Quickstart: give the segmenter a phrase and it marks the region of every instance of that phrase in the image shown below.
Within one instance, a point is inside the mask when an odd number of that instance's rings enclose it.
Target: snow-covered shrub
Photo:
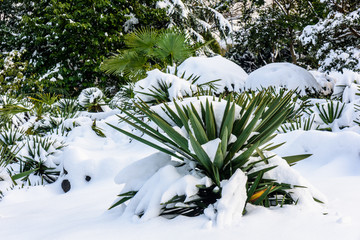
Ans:
[[[131,84],[123,86],[120,89],[113,97],[110,101],[109,103],[109,107],[112,109],[119,108],[124,109],[128,109],[132,107],[132,105],[134,98],[134,89],[133,91],[134,86]]]
[[[0,53],[0,92],[4,94],[5,93],[11,94],[16,96],[22,93],[26,93],[32,91],[34,92],[40,88],[41,82],[36,81],[38,80],[25,75],[28,70],[32,66],[26,61],[22,60],[22,55],[24,54],[25,50],[16,51],[18,50],[14,50],[9,52]]]
[[[346,0],[342,1],[336,0],[324,0],[327,6],[329,12],[327,16],[319,21],[317,24],[305,27],[300,38],[302,44],[310,49],[318,62],[320,71],[341,71],[344,69],[350,69],[356,71],[360,71],[360,51],[359,47],[360,41],[360,1]]]
[[[19,162],[16,166],[12,167],[13,171],[12,179],[15,180],[20,179],[24,182],[30,185],[37,184],[51,183],[55,182],[60,173],[59,165],[56,161],[54,156],[60,149],[64,147],[63,143],[53,139],[49,138],[42,138],[37,136],[31,137],[31,136],[26,139],[23,147],[19,153]]]
[[[135,83],[134,91],[136,99],[140,99],[146,102],[167,102],[171,101],[175,99],[180,99],[186,97],[191,97],[197,89],[196,85],[192,84],[192,82],[174,75],[172,74],[164,73],[157,69],[147,72],[147,77]]]
[[[322,88],[322,94],[326,96],[330,96],[334,92],[334,88],[336,81],[336,79],[328,74],[327,73],[314,70],[310,70],[309,73],[313,74],[312,75],[318,83]]]
[[[223,48],[226,48],[226,43],[231,42],[230,37],[233,30],[230,22],[222,13],[228,14],[226,6],[230,5],[233,3],[220,1],[182,0],[163,0],[157,2],[157,8],[165,9],[170,19],[170,26],[176,26],[185,30],[187,34],[189,34],[194,41],[203,43],[212,39],[216,39],[219,43],[222,42]],[[216,49],[210,45],[211,51]]]
[[[223,57],[219,56],[214,57],[191,57],[187,59],[175,69],[171,69],[171,73],[177,72],[177,75],[184,75],[184,78],[187,78],[191,76],[199,76],[195,84],[199,85],[208,83],[209,82],[217,80],[214,84],[216,88],[215,93],[222,93],[226,91],[233,92],[233,91],[238,92],[244,89],[246,78],[247,80],[248,75],[240,66],[233,62]]]
[[[104,98],[105,97],[103,93],[99,88],[94,87],[90,88],[83,89],[78,98],[79,105],[85,108],[90,112],[103,112],[105,103]]]
[[[305,181],[296,173],[292,170],[287,162],[294,163],[294,158],[281,159],[268,151],[274,148],[269,142],[277,128],[281,125],[293,110],[292,100],[293,92],[283,93],[273,98],[271,91],[264,90],[244,101],[246,94],[241,95],[234,101],[230,95],[226,100],[207,96],[196,98],[187,98],[180,102],[174,102],[150,107],[144,103],[135,104],[138,110],[152,121],[154,125],[148,125],[130,113],[125,112],[128,117],[121,117],[122,120],[129,123],[156,141],[150,141],[109,124],[117,130],[143,143],[153,147],[161,152],[133,164],[121,171],[116,178],[117,184],[125,183],[125,187],[120,194],[120,199],[116,201],[112,207],[120,205],[124,207],[124,214],[141,216],[144,220],[160,215],[166,215],[171,217],[179,215],[195,216],[203,213],[219,225],[230,224],[234,217],[242,214],[247,204],[261,205],[267,207],[286,204],[302,203],[309,204],[313,202],[313,193],[309,190],[299,189],[295,186],[303,185]]]
[[[321,87],[315,79],[309,72],[302,68],[290,63],[272,63],[267,65],[256,70],[250,74],[246,81],[246,89],[255,90],[271,87],[279,88],[283,88],[291,90],[296,90],[299,94],[303,96],[307,94],[321,94]]]

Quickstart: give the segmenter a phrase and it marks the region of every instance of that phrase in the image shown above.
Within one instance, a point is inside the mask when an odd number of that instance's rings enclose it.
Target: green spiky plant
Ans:
[[[227,103],[220,123],[217,119],[213,105],[207,99],[205,104],[201,103],[201,109],[197,110],[193,104],[183,105],[174,102],[172,106],[165,104],[161,105],[169,119],[164,118],[154,111],[144,102],[135,104],[136,108],[142,113],[142,117],[146,117],[156,124],[156,128],[152,127],[144,122],[140,117],[124,111],[127,116],[119,117],[126,122],[158,142],[147,140],[110,124],[113,128],[126,135],[184,162],[189,161],[193,162],[197,171],[211,179],[213,184],[209,186],[198,186],[198,194],[189,202],[185,202],[186,196],[176,196],[168,202],[163,203],[162,215],[178,215],[195,216],[203,213],[204,209],[221,198],[221,181],[230,179],[238,168],[247,174],[247,202],[268,207],[275,205],[292,204],[296,202],[291,196],[288,190],[294,187],[284,183],[279,183],[272,179],[264,179],[264,173],[273,169],[275,166],[266,166],[272,156],[266,157],[263,152],[278,147],[268,143],[278,128],[293,111],[294,107],[291,100],[293,92],[283,93],[276,97],[272,96],[271,92],[263,90],[249,98],[247,94],[240,94],[235,100],[231,95],[226,98]],[[212,160],[202,146],[215,139],[220,140],[214,157]],[[134,197],[138,191],[130,191],[119,195],[120,199],[114,204],[110,208],[120,205]],[[292,164],[308,156],[287,157],[287,161]],[[254,166],[261,163],[265,165],[261,170],[255,170]],[[180,134],[174,127],[182,129],[187,133]],[[257,161],[250,161],[252,157],[257,157]],[[181,202],[181,206],[173,205]]]
[[[19,157],[19,163],[20,167],[19,173],[15,174],[11,176],[14,182],[19,179],[24,182],[28,182],[29,185],[33,184],[29,180],[30,175],[38,175],[41,179],[41,184],[46,183],[54,183],[61,172],[54,167],[49,165],[46,161],[48,156],[53,155],[56,151],[64,147],[64,143],[58,143],[57,141],[50,138],[42,138],[35,135],[32,139],[28,139],[26,143],[27,151],[27,155]]]
[[[326,107],[323,105],[319,106],[321,105],[318,103],[316,103],[316,108],[317,108],[319,112],[319,116],[322,120],[324,123],[328,125],[332,123],[341,116],[343,110],[345,106],[345,103],[338,102],[337,101],[336,106],[333,101],[329,101],[326,103]]]
[[[139,91],[136,93],[143,95],[148,96],[153,99],[145,102],[148,104],[158,104],[168,102],[175,100],[170,98],[169,90],[172,86],[172,83],[168,83],[162,79],[157,79],[157,86],[152,86],[147,90],[151,92],[145,92]],[[217,80],[210,81],[202,84],[197,84],[199,76],[190,75],[186,80],[193,85],[196,90],[190,90],[192,91],[181,97],[182,98],[196,96],[213,95],[217,89],[216,84]],[[185,72],[179,77],[185,80]],[[177,75],[177,73],[174,74]]]
[[[146,71],[157,68],[164,71],[167,66],[172,66],[180,63],[195,53],[195,50],[191,44],[188,36],[181,31],[176,29],[167,29],[159,30],[151,28],[143,28],[126,35],[124,41],[127,49],[121,51],[116,55],[105,60],[101,66],[101,70],[109,74],[122,75],[129,77],[131,81],[136,81],[146,76]]]

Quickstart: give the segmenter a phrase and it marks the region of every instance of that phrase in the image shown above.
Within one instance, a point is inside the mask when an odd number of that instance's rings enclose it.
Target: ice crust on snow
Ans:
[[[306,95],[307,90],[312,93],[321,91],[321,87],[310,73],[304,69],[300,67],[290,63],[271,63],[252,72],[249,76],[246,81],[246,89],[255,90],[265,88],[272,86],[276,88],[286,88],[290,90],[294,90],[297,89],[301,95]]]
[[[243,90],[248,75],[240,66],[233,62],[223,57],[219,56],[213,57],[190,57],[177,67],[178,74],[180,77],[183,73],[185,79],[189,78],[191,76],[198,76],[199,78],[196,82],[197,85],[204,84],[216,80],[220,80],[214,83],[217,88],[217,94],[226,91],[224,90],[239,92],[237,91]],[[175,73],[174,67],[171,71],[171,73]]]

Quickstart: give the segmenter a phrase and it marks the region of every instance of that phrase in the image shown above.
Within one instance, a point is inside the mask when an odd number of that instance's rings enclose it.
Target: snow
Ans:
[[[321,91],[321,87],[310,73],[304,69],[293,64],[289,63],[271,63],[252,72],[249,76],[246,81],[246,88],[254,90],[265,88],[272,86],[278,88],[285,88],[293,90],[297,89],[301,95],[305,95],[308,91],[312,93],[319,92]]]
[[[147,77],[137,82],[134,87],[135,97],[146,102],[156,99],[154,97],[147,95],[149,94],[153,95],[153,94],[158,92],[157,89],[160,89],[160,86],[166,84],[164,85],[168,86],[167,91],[169,95],[169,100],[179,99],[188,96],[192,96],[197,89],[191,82],[184,79],[171,74],[164,73],[157,69],[147,72]]]
[[[237,217],[241,217],[243,209],[244,209],[247,197],[246,186],[247,176],[238,168],[231,178],[227,181],[222,181],[222,196],[215,205],[217,210],[217,216],[216,223],[219,227],[230,226]]]
[[[242,216],[246,195],[245,183],[247,176],[238,169],[228,181],[222,181],[222,198],[208,207],[203,215],[191,218],[182,216],[171,219],[158,216],[162,204],[177,195],[185,195],[187,200],[191,200],[198,192],[197,184],[208,186],[212,184],[210,179],[188,169],[195,168],[187,161],[183,167],[177,167],[178,161],[116,131],[106,123],[112,124],[127,131],[134,131],[131,127],[118,119],[119,110],[110,110],[100,113],[79,112],[75,117],[65,120],[62,124],[72,130],[62,137],[53,133],[45,136],[57,142],[48,152],[41,149],[38,159],[47,158],[51,164],[66,170],[67,174],[62,171],[57,181],[53,184],[33,186],[16,186],[11,191],[6,171],[0,170],[0,189],[4,195],[0,202],[0,230],[2,239],[116,239],[120,236],[125,239],[210,239],[295,239],[356,240],[360,239],[360,209],[359,205],[360,193],[358,189],[360,182],[360,127],[352,121],[360,114],[354,110],[354,105],[360,103],[356,90],[360,81],[357,73],[312,73],[316,79],[310,77],[302,68],[299,72],[292,66],[274,68],[280,72],[277,76],[290,74],[289,81],[283,83],[279,78],[275,80],[276,86],[285,85],[292,89],[296,82],[303,91],[308,87],[328,87],[336,92],[336,85],[345,84],[345,90],[341,94],[346,105],[340,118],[335,121],[338,126],[349,125],[343,129],[332,127],[333,132],[313,130],[308,131],[298,130],[279,134],[271,141],[275,144],[287,143],[265,155],[279,154],[269,160],[269,164],[278,166],[266,173],[266,177],[292,184],[308,187],[293,189],[294,195],[299,197],[299,204],[267,208],[246,204],[246,215]],[[203,96],[186,98],[177,104],[188,106],[192,103],[196,109],[200,110],[200,102],[205,103],[207,99],[213,105],[218,124],[221,120],[226,102],[213,97]],[[168,91],[174,96],[185,94],[182,90],[190,85],[184,79],[157,71],[149,82],[156,84],[156,76],[164,76],[165,80],[183,83]],[[232,83],[243,87],[251,82],[251,74],[247,80],[230,76],[237,68],[229,69],[223,72],[222,88]],[[138,191],[137,195],[123,207],[107,210],[116,200],[117,194],[134,190]],[[311,154],[313,155],[290,168],[282,157],[297,154]],[[102,91],[95,89],[89,97],[80,97],[79,102],[94,102],[103,98]],[[220,139],[215,139],[201,146],[209,156],[213,156]],[[194,63],[188,69],[198,72],[215,69],[216,64],[209,64],[202,68]],[[107,137],[103,138],[96,135],[92,128],[93,119]],[[71,190],[65,194],[60,183],[66,179],[71,182]],[[163,111],[160,104],[151,108],[165,118],[168,117]],[[18,125],[23,124],[25,130],[36,122],[33,117],[26,124],[19,120]],[[62,140],[66,145],[62,150],[53,150]],[[312,103],[327,104],[325,99],[311,99]],[[262,71],[261,77],[274,77],[271,72]],[[323,205],[312,201],[313,196],[327,203]],[[221,58],[217,58],[219,67],[223,62]],[[174,110],[174,103],[170,102],[168,106]],[[22,149],[22,154],[26,155],[27,149]],[[237,106],[236,117],[241,109]],[[88,175],[92,180],[85,180]],[[148,90],[148,85],[142,90]],[[143,214],[141,218],[135,215]],[[314,110],[313,114],[319,114]]]
[[[248,76],[246,72],[239,66],[233,62],[224,58],[220,56],[213,57],[190,57],[177,67],[178,75],[184,74],[184,78],[188,78],[191,76],[199,76],[199,78],[196,82],[198,85],[210,82],[215,80],[219,80],[214,83],[218,89],[214,92],[222,92],[226,89],[229,91],[238,91],[244,89],[245,81]],[[175,69],[170,72],[174,73]]]

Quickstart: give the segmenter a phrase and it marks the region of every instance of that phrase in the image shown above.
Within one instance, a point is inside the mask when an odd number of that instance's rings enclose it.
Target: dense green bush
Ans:
[[[15,12],[12,15],[17,15],[15,28],[10,28],[8,23],[11,16],[1,21],[0,34],[11,31],[7,36],[12,34],[11,41],[1,42],[0,52],[10,51],[14,49],[25,49],[21,61],[30,63],[24,77],[28,78],[34,72],[38,81],[40,81],[45,91],[59,92],[73,94],[87,87],[97,85],[104,87],[116,86],[124,81],[125,79],[106,76],[99,68],[104,57],[117,50],[123,48],[123,40],[122,35],[136,27],[145,26],[159,28],[166,27],[168,23],[168,18],[164,9],[156,8],[156,0],[129,1],[119,0],[105,0],[93,1],[87,0],[75,1],[63,0],[59,1],[51,0],[40,1],[40,0],[27,1],[9,0],[5,9],[1,10],[0,15],[7,11]]]

